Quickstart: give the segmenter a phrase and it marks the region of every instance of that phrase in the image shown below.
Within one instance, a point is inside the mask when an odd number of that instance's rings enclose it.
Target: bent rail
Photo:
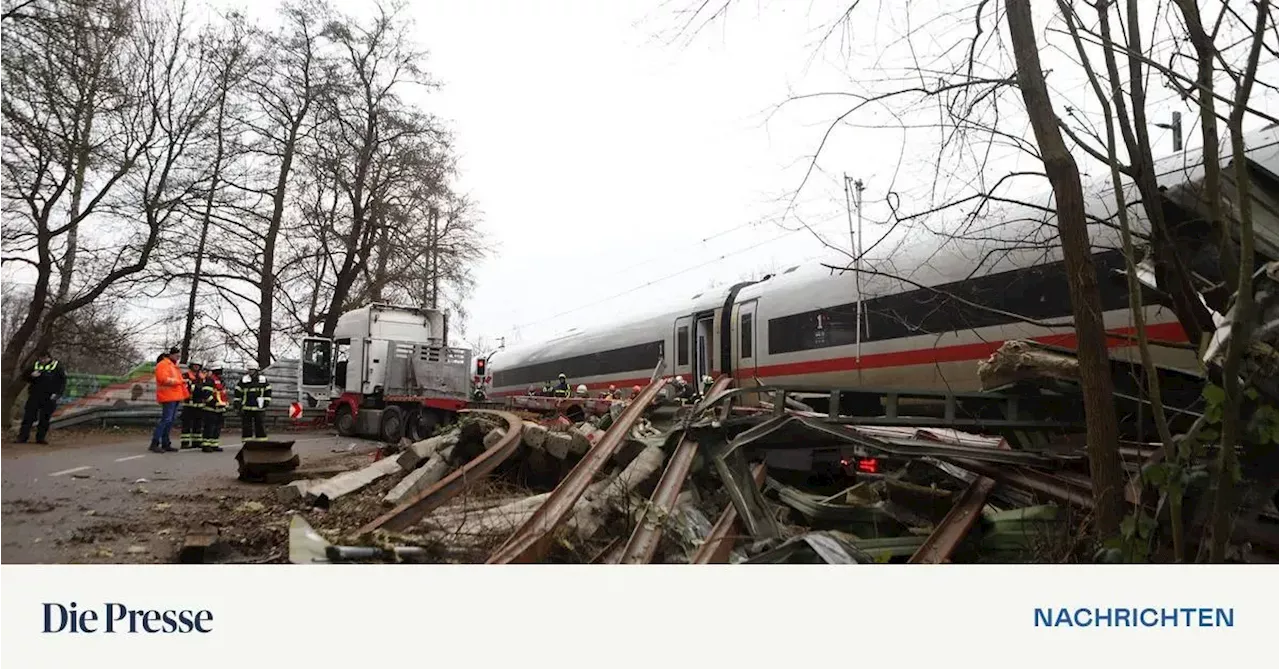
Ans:
[[[666,379],[658,379],[645,388],[627,407],[596,445],[592,448],[551,493],[543,505],[497,549],[488,557],[487,564],[503,564],[519,562],[534,562],[544,557],[550,543],[551,534],[567,517],[596,474],[610,459],[635,422],[655,399],[661,389],[666,383]]]
[[[736,542],[736,537],[732,535],[739,526],[736,507],[730,502],[718,519],[703,543],[698,549],[690,560],[690,564],[722,564],[727,562],[730,554]],[[763,463],[759,463],[752,469],[752,479],[757,488],[764,484],[766,476],[766,467]]]
[[[652,495],[644,516],[637,525],[621,554],[620,563],[646,564],[651,561],[660,543],[662,535],[662,521],[672,510],[689,472],[699,445],[685,433],[660,479]],[[686,425],[717,401],[722,393],[732,382],[732,377],[723,374],[705,393],[703,398],[693,409],[686,420]]]
[[[461,413],[484,413],[500,417],[507,422],[506,432],[501,440],[435,484],[354,532],[355,537],[365,536],[379,529],[391,531],[403,531],[418,521],[428,513],[459,494],[491,472],[515,452],[521,440],[523,421],[512,413],[501,411],[477,410],[465,410]]]

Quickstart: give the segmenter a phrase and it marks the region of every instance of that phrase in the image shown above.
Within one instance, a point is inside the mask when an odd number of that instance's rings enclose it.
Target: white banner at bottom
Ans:
[[[527,566],[4,566],[2,573],[2,663],[7,667],[125,666],[139,668],[266,666],[298,668],[365,666],[391,661],[431,667],[707,667],[851,667],[886,661],[898,666],[1052,667],[1153,666],[1280,666],[1275,630],[1280,629],[1280,570],[1275,566],[1042,566],[1032,565],[679,567]]]

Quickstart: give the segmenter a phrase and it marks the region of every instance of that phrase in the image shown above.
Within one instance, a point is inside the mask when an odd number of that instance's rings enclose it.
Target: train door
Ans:
[[[691,380],[693,369],[693,359],[692,350],[693,342],[692,331],[692,316],[685,316],[675,319],[673,338],[674,352],[672,374],[684,376],[686,380]]]
[[[712,372],[712,361],[711,357],[714,325],[713,314],[703,314],[698,316],[695,330],[694,367],[693,382],[701,388],[701,379]]]
[[[736,349],[738,353],[735,366],[735,376],[745,381],[753,378],[756,373],[756,341],[759,328],[756,319],[757,300],[753,299],[737,305]]]

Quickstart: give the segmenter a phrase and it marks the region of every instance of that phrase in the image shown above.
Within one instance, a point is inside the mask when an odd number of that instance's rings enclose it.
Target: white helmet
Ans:
[[[710,384],[714,382],[713,378],[709,375],[704,375],[702,378],[702,382],[705,384]]]
[[[576,392],[580,394],[586,394],[588,390],[585,384],[581,384],[576,387]]]
[[[679,375],[675,377],[675,383],[679,385],[684,385],[685,383],[684,377]]]

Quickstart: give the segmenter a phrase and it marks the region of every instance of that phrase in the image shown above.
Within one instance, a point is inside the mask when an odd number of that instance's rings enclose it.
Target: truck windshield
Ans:
[[[303,342],[302,353],[302,385],[319,386],[328,386],[331,380],[332,342],[328,340],[308,339]]]

